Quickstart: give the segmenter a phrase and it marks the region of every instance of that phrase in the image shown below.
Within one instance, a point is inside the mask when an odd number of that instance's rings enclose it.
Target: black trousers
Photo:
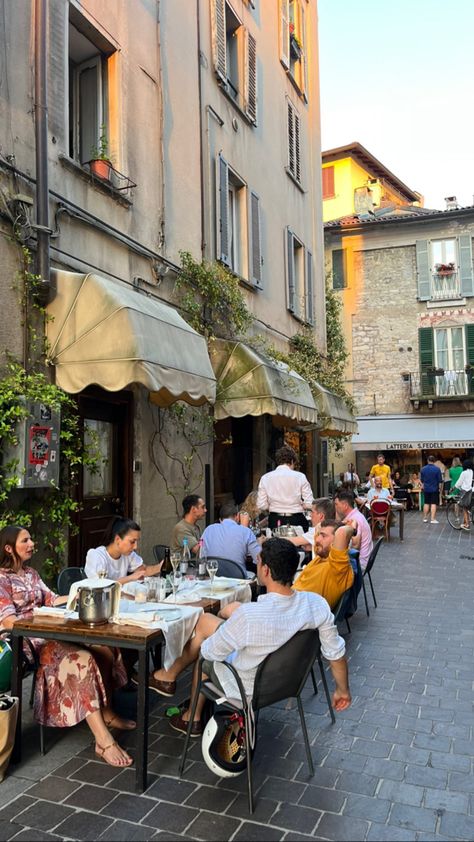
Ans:
[[[303,512],[301,512],[286,516],[275,512],[269,512],[268,523],[269,528],[273,530],[277,527],[279,521],[281,525],[290,524],[296,526],[302,526],[305,532],[308,531],[309,525],[307,520]]]

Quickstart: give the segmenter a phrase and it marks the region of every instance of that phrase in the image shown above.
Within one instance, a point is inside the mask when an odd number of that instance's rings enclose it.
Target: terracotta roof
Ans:
[[[474,214],[474,205],[450,210],[429,209],[410,206],[400,207],[393,206],[357,215],[344,216],[335,220],[328,221],[324,223],[324,229],[339,228],[359,227],[365,225],[382,224],[412,221],[414,222],[429,218],[447,218],[468,215],[469,213]]]
[[[339,160],[345,157],[352,157],[356,160],[375,177],[384,179],[389,182],[401,194],[410,202],[419,201],[421,197],[419,193],[410,189],[407,185],[400,180],[361,144],[357,142],[353,142],[344,146],[324,151],[321,153],[323,165],[332,161]]]

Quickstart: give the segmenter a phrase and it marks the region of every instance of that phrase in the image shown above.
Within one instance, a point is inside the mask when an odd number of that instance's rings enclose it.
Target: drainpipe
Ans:
[[[200,0],[196,0],[197,18],[197,31],[198,85],[199,128],[200,170],[200,202],[201,224],[201,248],[202,258],[204,259],[206,252],[205,210],[204,191],[203,131],[202,96],[202,64],[201,39]]]
[[[36,186],[36,213],[37,251],[36,272],[40,278],[38,296],[42,304],[48,302],[50,287],[50,244],[48,168],[48,121],[47,98],[47,10],[48,0],[35,0],[35,101],[34,105],[35,119]]]

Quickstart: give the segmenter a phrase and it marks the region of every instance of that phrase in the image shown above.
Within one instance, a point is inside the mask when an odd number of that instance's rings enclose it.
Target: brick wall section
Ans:
[[[354,280],[357,292],[355,311],[352,318],[353,368],[353,392],[358,414],[387,413],[401,413],[410,411],[408,384],[402,381],[401,371],[413,371],[418,369],[418,324],[415,250],[414,246],[407,246],[354,252]],[[399,343],[404,346],[405,351],[399,352]],[[413,347],[411,353],[406,350],[407,346]]]

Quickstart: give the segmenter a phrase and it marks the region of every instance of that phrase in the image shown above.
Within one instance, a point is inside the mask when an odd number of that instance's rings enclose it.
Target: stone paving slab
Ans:
[[[96,758],[87,727],[80,726],[57,735],[50,729],[51,748],[45,758],[40,758],[37,730],[25,705],[25,761],[13,768],[0,787],[0,840],[43,840],[242,840],[394,840],[474,840],[473,710],[474,628],[472,617],[472,585],[474,577],[474,546],[471,536],[451,530],[441,509],[439,526],[424,524],[417,513],[407,513],[404,544],[395,539],[381,548],[372,574],[379,608],[374,608],[369,590],[370,617],[366,616],[362,597],[347,639],[353,705],[331,725],[323,693],[314,696],[309,682],[303,697],[315,769],[314,778],[309,777],[296,705],[287,701],[262,712],[259,725],[259,742],[254,762],[256,809],[252,817],[248,815],[245,776],[218,780],[203,762],[198,741],[193,742],[183,780],[176,775],[183,739],[170,731],[162,712],[170,704],[151,699],[149,787],[142,797],[134,794],[134,770],[115,770]],[[120,735],[133,753],[134,734]],[[181,681],[177,695],[185,699],[187,684]]]

